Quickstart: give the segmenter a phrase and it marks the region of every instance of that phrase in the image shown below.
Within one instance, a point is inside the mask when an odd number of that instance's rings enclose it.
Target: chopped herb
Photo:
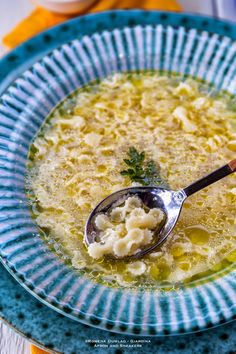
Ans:
[[[128,152],[129,159],[125,159],[123,160],[128,167],[129,168],[120,172],[122,176],[126,176],[130,178],[131,182],[137,182],[144,186],[153,185],[158,185],[163,187],[167,187],[167,185],[162,179],[160,175],[160,167],[156,165],[156,163],[152,160],[145,161],[145,152],[138,152],[136,148],[131,147]]]

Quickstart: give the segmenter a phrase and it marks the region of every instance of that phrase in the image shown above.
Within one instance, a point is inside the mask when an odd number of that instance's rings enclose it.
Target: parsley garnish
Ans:
[[[128,176],[132,182],[137,182],[145,186],[152,185],[158,185],[163,187],[167,187],[167,185],[162,179],[160,175],[160,167],[156,165],[156,163],[152,160],[145,161],[145,151],[139,153],[135,147],[131,147],[128,152],[129,159],[125,159],[123,160],[128,167],[129,168],[120,172],[122,176]]]

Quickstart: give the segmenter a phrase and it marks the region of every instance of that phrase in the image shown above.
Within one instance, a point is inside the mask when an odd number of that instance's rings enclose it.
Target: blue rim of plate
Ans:
[[[91,339],[105,340],[107,342],[110,340],[137,340],[141,338],[137,336],[128,336],[105,331],[79,323],[64,316],[44,305],[20,286],[20,285],[0,264],[0,320],[16,332],[35,345],[52,353],[79,354],[79,353],[88,354],[92,352],[95,354],[104,354],[104,349],[94,347],[92,344],[84,341]],[[226,354],[233,354],[236,346],[236,339],[235,335],[236,327],[236,321],[230,323],[226,324],[200,332],[186,335],[150,338],[151,337],[141,337],[145,340],[150,340],[150,343],[144,344],[142,348],[134,348],[122,350],[122,348],[109,348],[109,354],[124,354],[132,351],[133,354],[143,354],[147,353],[154,354],[160,354],[171,353],[175,347],[175,354],[196,354],[200,353],[205,354],[217,353]]]
[[[100,32],[106,29],[120,28],[126,26],[134,26],[137,24],[170,24],[174,26],[181,26],[198,29],[229,36],[235,40],[236,34],[235,25],[229,22],[216,20],[211,18],[192,15],[140,10],[124,11],[120,10],[91,15],[71,20],[64,24],[58,26],[41,34],[20,46],[0,61],[0,79],[5,65],[4,73],[8,72],[5,82],[1,84],[0,89],[4,90],[8,86],[11,81],[35,61],[59,45],[74,38],[76,33],[82,27],[79,35],[90,34],[94,32]],[[207,326],[213,326],[231,320],[233,316],[226,318],[223,316],[213,323],[209,322]],[[50,48],[40,53],[38,49],[43,40],[47,42],[51,42]],[[28,61],[24,61],[24,65],[19,69],[18,65],[24,60],[25,51],[34,56]],[[52,38],[57,35],[61,38],[52,45]],[[98,323],[81,320],[79,321],[99,326]],[[59,35],[61,32],[66,33],[63,40]],[[63,311],[50,304],[55,309],[64,313]],[[191,331],[200,329],[196,325]],[[20,281],[12,271],[7,267],[8,270]],[[171,334],[171,331],[166,330],[164,334]],[[16,72],[9,71],[16,66]],[[43,299],[37,296],[42,301],[46,303]],[[31,291],[25,286],[35,296],[37,295]],[[68,34],[71,27],[70,37]]]
[[[194,28],[198,30],[205,30],[211,33],[216,33],[223,36],[228,36],[236,40],[236,24],[230,21],[217,19],[212,17],[185,13],[179,13],[160,11],[148,11],[135,9],[133,10],[112,10],[96,14],[92,14],[75,18],[53,27],[24,42],[2,58],[0,61],[0,93],[2,93],[17,76],[32,65],[35,61],[43,57],[43,56],[62,44],[75,38],[80,38],[84,35],[88,35],[94,32],[101,32],[104,30],[110,30],[114,28],[121,28],[125,26],[134,26],[140,23],[136,18],[142,14],[142,24],[160,24],[164,25],[168,23],[177,26],[182,26],[186,28]],[[79,37],[77,30],[81,31]]]

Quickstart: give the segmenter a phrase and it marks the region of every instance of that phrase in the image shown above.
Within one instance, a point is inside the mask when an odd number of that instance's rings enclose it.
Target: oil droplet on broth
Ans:
[[[236,250],[235,250],[231,252],[230,253],[226,258],[228,261],[234,263],[232,262],[236,262]]]
[[[210,235],[209,231],[203,226],[201,225],[197,225],[195,226],[191,226],[186,228],[185,231],[185,235],[190,239],[193,244],[199,245],[203,245],[207,243],[209,241]]]
[[[177,258],[181,256],[185,253],[185,248],[184,250],[183,246],[175,245],[174,244],[171,248],[170,252],[174,258]]]
[[[97,169],[99,173],[100,172],[105,172],[107,169],[108,168],[104,165],[99,165]]]

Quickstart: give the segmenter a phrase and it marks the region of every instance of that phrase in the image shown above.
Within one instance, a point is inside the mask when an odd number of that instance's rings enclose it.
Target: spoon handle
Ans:
[[[183,189],[183,190],[187,196],[187,197],[204,188],[212,184],[225,177],[234,172],[236,172],[236,159],[234,159],[227,164],[218,169],[202,178],[193,183],[187,187]]]

